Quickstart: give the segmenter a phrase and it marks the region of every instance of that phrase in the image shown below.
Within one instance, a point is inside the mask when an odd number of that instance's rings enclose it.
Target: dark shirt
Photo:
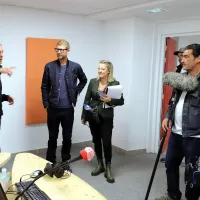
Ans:
[[[183,66],[181,64],[177,66],[176,72],[180,73],[181,71]]]
[[[61,67],[60,65],[60,71],[58,76],[59,78],[59,84],[61,85],[57,87],[60,88],[59,101],[57,106],[55,107],[62,108],[68,108],[72,107],[72,103],[70,103],[70,99],[69,99],[67,87],[65,75],[66,71],[66,65],[62,65]]]

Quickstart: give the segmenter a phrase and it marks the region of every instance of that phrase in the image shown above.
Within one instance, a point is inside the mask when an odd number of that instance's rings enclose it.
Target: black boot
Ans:
[[[92,171],[91,175],[93,176],[97,176],[101,173],[105,171],[104,164],[103,165],[103,160],[102,159],[98,159],[98,164],[96,168]]]
[[[116,182],[115,181],[115,180],[112,174],[111,169],[111,163],[107,163],[106,168],[105,174],[104,175],[107,180],[107,182],[112,183]]]

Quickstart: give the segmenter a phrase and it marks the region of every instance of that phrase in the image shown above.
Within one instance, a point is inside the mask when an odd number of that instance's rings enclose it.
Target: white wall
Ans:
[[[71,45],[71,52],[68,58],[81,64],[88,78],[89,79],[96,76],[97,72],[97,65],[100,59],[104,59],[103,30],[103,23],[76,16],[52,12],[48,12],[36,10],[11,7],[0,6],[0,16],[1,20],[0,31],[0,43],[2,43],[5,51],[3,65],[8,66],[13,65],[17,67],[12,77],[10,78],[4,75],[1,75],[3,84],[3,92],[12,95],[15,99],[15,105],[9,107],[7,103],[3,103],[4,115],[2,119],[2,125],[0,133],[0,140],[2,151],[16,152],[41,148],[45,148],[47,143],[48,133],[46,124],[31,126],[25,126],[25,84],[26,62],[26,50],[25,45],[26,37],[53,38],[63,38],[68,40]],[[80,97],[76,109],[73,136],[73,142],[79,142],[89,140],[91,140],[90,132],[87,126],[83,127],[80,122],[81,109],[86,89],[86,87]],[[38,46],[38,49],[42,49],[42,46]],[[59,142],[61,145],[61,138]]]
[[[151,82],[150,75],[150,68],[152,60],[153,42],[154,30],[155,26],[152,22],[138,18],[135,18],[134,23],[134,32],[133,37],[134,35],[133,50],[133,72],[131,92],[131,98],[132,100],[130,105],[131,113],[130,121],[131,127],[131,131],[129,137],[129,150],[138,149],[146,149],[146,144],[148,137],[148,121],[149,105],[149,99]]]
[[[114,68],[114,75],[118,81],[122,84],[125,102],[125,104],[123,107],[119,107],[115,109],[115,116],[113,136],[113,144],[121,148],[125,149],[129,149],[128,142],[129,144],[129,136],[131,128],[130,119],[131,115],[130,108],[131,100],[130,95],[131,97],[131,91],[133,67],[133,34],[134,26],[133,22],[134,22],[133,18],[128,19],[118,20],[109,21],[105,23],[105,29],[104,33],[105,39],[105,53],[108,59],[113,62]]]
[[[200,45],[200,35],[194,35],[192,36],[183,36],[179,37],[179,44],[178,42],[179,48],[185,47],[190,44],[195,43],[199,43]]]
[[[2,76],[3,86],[3,91],[15,97],[15,105],[11,107],[4,103],[4,113],[0,138],[2,150],[13,152],[42,148],[46,147],[48,136],[46,124],[31,126],[25,126],[25,86],[26,56],[25,41],[26,37],[63,38],[69,40],[71,47],[70,59],[80,63],[89,79],[96,76],[98,60],[103,59],[107,59],[113,62],[114,66],[114,74],[123,86],[125,106],[115,108],[115,116],[113,136],[113,144],[126,150],[145,149],[148,138],[149,110],[151,105],[149,103],[149,97],[151,81],[150,76],[150,71],[153,43],[154,25],[150,22],[137,18],[133,18],[104,22],[100,22],[94,21],[80,17],[52,12],[48,12],[35,10],[0,6],[0,11],[1,23],[0,30],[1,36],[0,41],[3,45],[5,50],[4,61],[4,66],[16,65],[17,69],[12,77]],[[83,100],[86,91],[86,87],[80,97],[76,108],[73,135],[73,142],[79,142],[91,140],[90,132],[87,126],[81,125],[80,120],[81,111]],[[61,145],[61,136],[58,141]]]
[[[107,57],[114,63],[115,74],[116,78],[120,81],[123,86],[125,102],[124,108],[117,108],[115,111],[115,128],[113,134],[113,143],[119,147],[127,150],[146,149],[148,118],[149,103],[150,75],[149,77],[152,54],[153,37],[154,29],[154,25],[148,21],[137,18],[127,18],[129,19],[115,20],[106,22],[104,36],[105,34],[106,53]]]

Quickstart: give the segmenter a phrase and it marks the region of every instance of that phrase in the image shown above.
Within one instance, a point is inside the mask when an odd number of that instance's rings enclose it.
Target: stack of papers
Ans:
[[[111,98],[114,99],[120,99],[122,95],[122,86],[120,85],[116,85],[114,86],[109,86],[107,87],[108,89],[107,95]],[[108,108],[113,107],[115,106],[109,106],[109,105],[105,103],[104,106],[104,108]]]
[[[122,85],[117,85],[113,86],[109,86],[107,87],[108,89],[107,95],[111,98],[116,99],[120,99],[122,95]]]

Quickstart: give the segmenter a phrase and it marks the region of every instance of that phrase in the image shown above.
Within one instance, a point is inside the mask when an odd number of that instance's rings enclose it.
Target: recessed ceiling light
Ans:
[[[148,13],[158,13],[167,11],[167,9],[157,8],[151,10],[147,10]]]

